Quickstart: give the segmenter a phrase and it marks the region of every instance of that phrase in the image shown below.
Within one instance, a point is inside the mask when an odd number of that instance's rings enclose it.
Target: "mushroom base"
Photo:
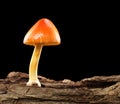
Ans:
[[[35,80],[29,80],[26,85],[27,86],[31,86],[36,85],[40,87],[41,87],[41,84],[39,80],[37,79]]]

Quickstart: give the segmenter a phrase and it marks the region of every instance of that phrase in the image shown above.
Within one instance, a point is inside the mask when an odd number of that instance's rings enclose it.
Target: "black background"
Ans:
[[[0,10],[1,15],[0,16],[0,45],[1,43],[0,52],[0,78],[4,78],[11,71],[19,71],[28,73],[29,64],[33,50],[33,46],[27,46],[23,44],[23,39],[26,33],[31,27],[36,22],[40,19],[44,17],[48,18],[54,23],[58,30],[60,34],[61,40],[61,44],[58,46],[49,46],[43,47],[41,57],[39,63],[38,74],[46,77],[54,79],[59,80],[66,78],[73,80],[81,80],[82,78],[94,76],[99,75],[107,75],[120,74],[120,51],[119,49],[120,45],[120,41],[119,37],[120,33],[119,24],[120,24],[119,19],[119,9],[117,3],[107,2],[108,3],[102,2],[104,3],[87,2],[83,3],[79,2],[58,2],[59,1],[54,2],[42,1],[36,2],[34,1],[23,3],[17,1],[13,3],[9,2],[3,4]]]

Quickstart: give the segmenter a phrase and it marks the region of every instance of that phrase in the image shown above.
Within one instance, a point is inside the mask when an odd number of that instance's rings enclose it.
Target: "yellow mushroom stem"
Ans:
[[[39,62],[42,49],[43,45],[36,45],[35,44],[34,49],[31,59],[29,67],[29,81],[27,82],[27,86],[33,86],[31,85],[36,84],[40,87],[41,87],[41,84],[38,78],[38,74],[37,76],[38,72],[38,66]]]

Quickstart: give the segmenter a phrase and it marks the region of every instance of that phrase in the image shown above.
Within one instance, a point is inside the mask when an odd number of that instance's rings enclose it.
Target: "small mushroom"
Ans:
[[[38,64],[40,59],[41,53],[43,46],[58,45],[62,42],[61,41],[59,33],[57,29],[53,23],[52,22],[52,21],[46,18],[41,18],[43,19],[38,20],[30,29],[26,34],[23,41],[24,44],[34,46],[34,49],[31,59],[29,66],[29,79],[26,85],[27,86],[33,86],[31,85],[36,84],[40,87],[41,87],[41,84],[38,78],[38,74],[37,76],[38,70]]]

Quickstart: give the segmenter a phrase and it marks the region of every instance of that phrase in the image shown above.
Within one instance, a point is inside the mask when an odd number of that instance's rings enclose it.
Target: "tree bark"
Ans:
[[[72,81],[68,79],[57,81],[40,76],[39,75],[39,79],[42,85],[42,87],[39,87],[35,85],[31,87],[26,86],[26,84],[28,80],[28,74],[20,72],[10,72],[5,79],[0,79],[0,104],[120,104],[120,75],[102,76],[95,76],[90,78],[86,78],[79,81]]]

